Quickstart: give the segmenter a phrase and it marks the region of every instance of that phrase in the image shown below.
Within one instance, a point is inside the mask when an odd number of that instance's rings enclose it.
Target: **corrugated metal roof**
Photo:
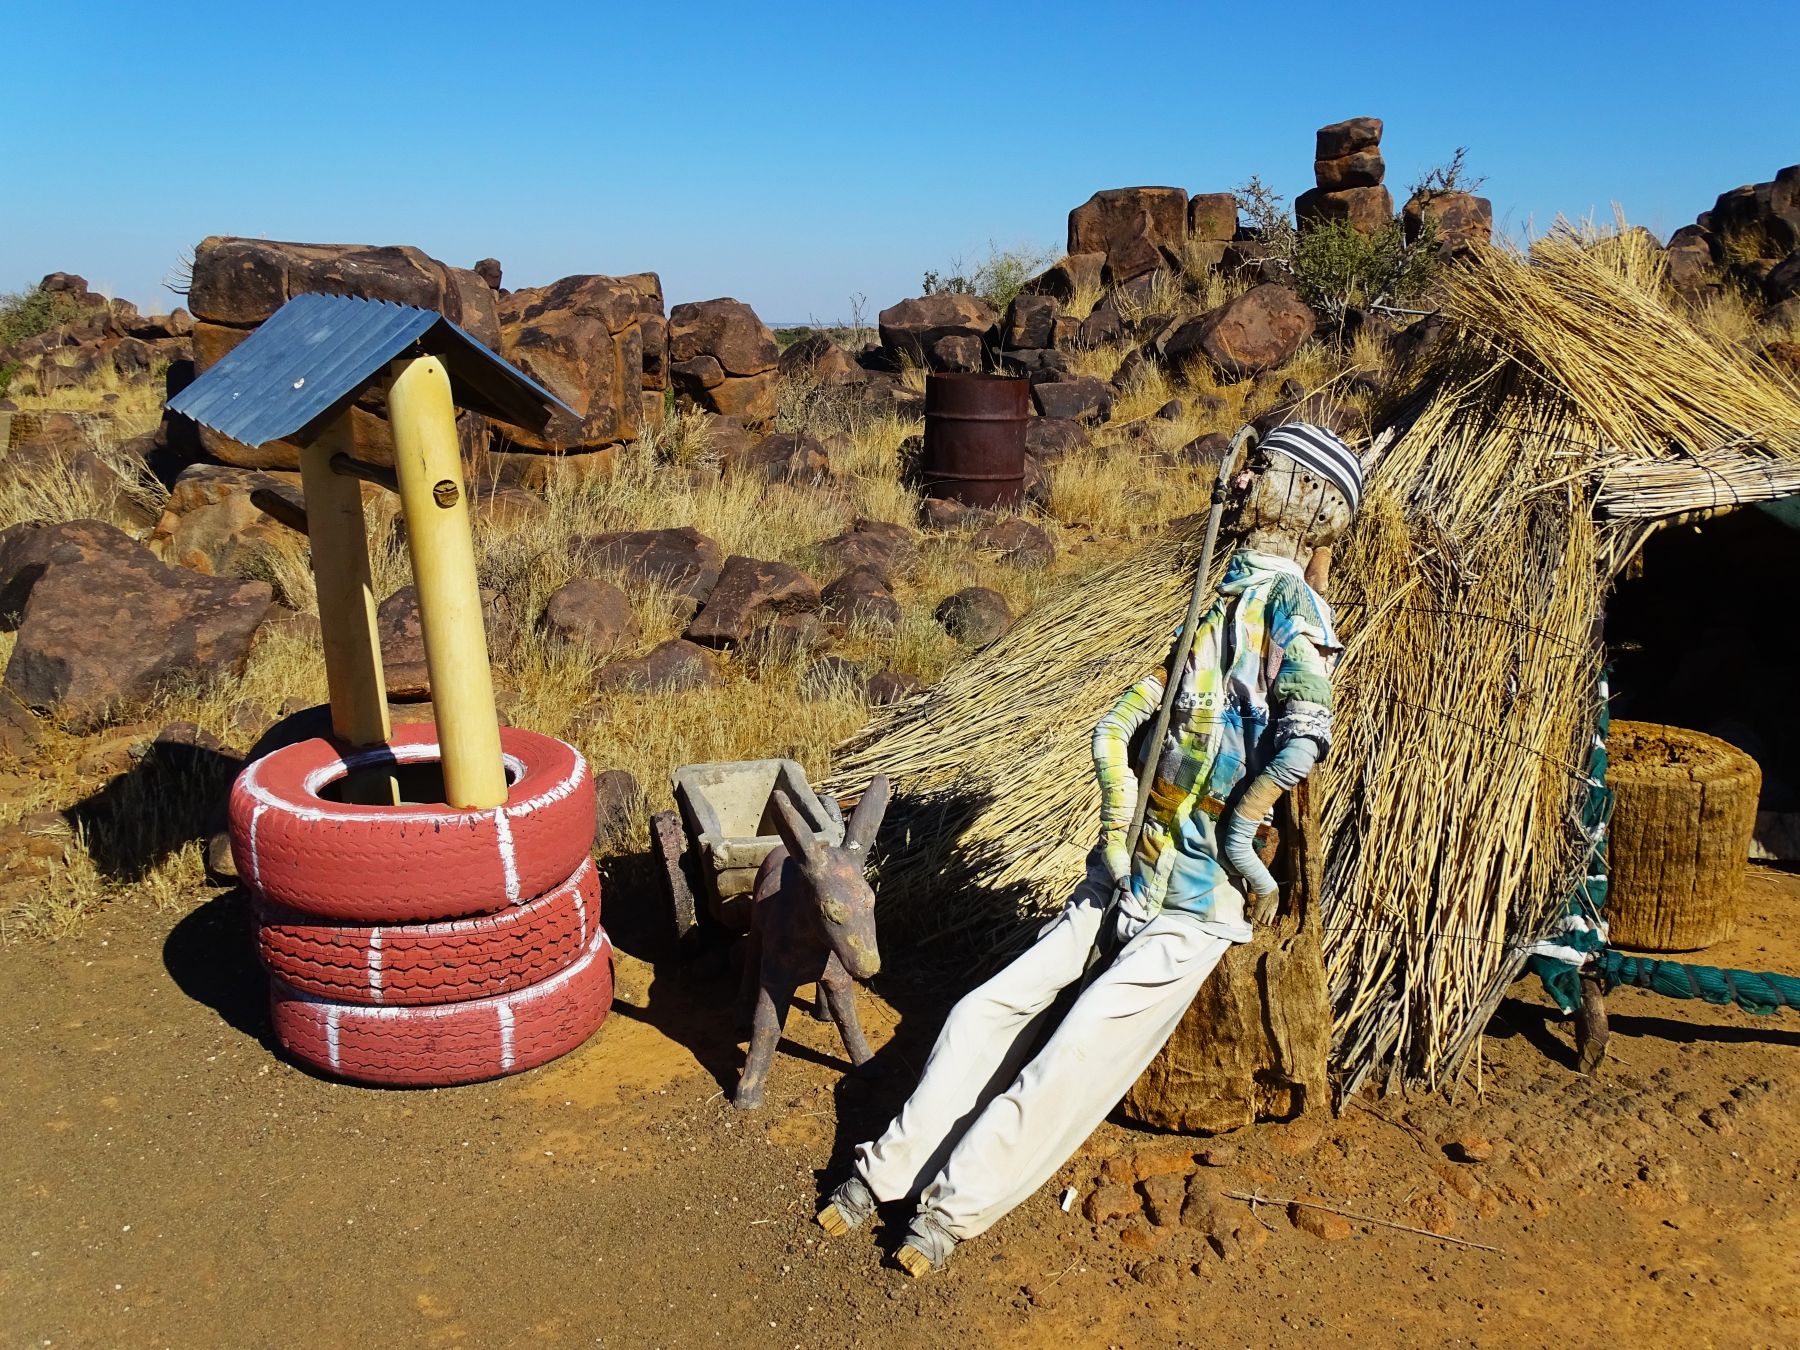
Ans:
[[[410,352],[440,357],[446,365],[458,405],[522,428],[540,430],[556,410],[570,411],[550,393],[436,312],[359,297],[306,294],[291,299],[248,337],[167,404],[169,408],[233,440],[253,447],[323,427],[395,358]]]

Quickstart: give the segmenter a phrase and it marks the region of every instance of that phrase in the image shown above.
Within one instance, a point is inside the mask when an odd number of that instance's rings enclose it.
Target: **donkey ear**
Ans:
[[[865,850],[872,845],[889,804],[890,796],[890,784],[885,775],[877,775],[868,786],[853,813],[846,827],[845,837],[846,845]]]
[[[778,789],[772,793],[771,802],[775,809],[777,830],[790,855],[803,862],[812,862],[816,856],[818,845],[812,830],[800,815],[785,791]]]

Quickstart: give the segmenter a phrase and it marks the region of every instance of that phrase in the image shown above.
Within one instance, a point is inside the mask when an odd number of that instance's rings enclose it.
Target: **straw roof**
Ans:
[[[1659,250],[1636,230],[1601,240],[1561,227],[1523,256],[1496,251],[1446,280],[1443,311],[1452,328],[1385,415],[1361,517],[1334,566],[1332,597],[1347,647],[1338,674],[1338,743],[1318,774],[1326,861],[1321,908],[1334,1017],[1333,1069],[1341,1092],[1366,1081],[1443,1083],[1458,1070],[1523,959],[1522,946],[1549,927],[1582,863],[1575,821],[1586,784],[1580,768],[1594,722],[1602,605],[1612,578],[1662,519],[1785,495],[1800,488],[1800,391],[1750,356],[1715,345],[1666,302]],[[884,920],[921,939],[956,938],[993,960],[1031,939],[1030,920],[1059,906],[1080,875],[1098,816],[1088,734],[1121,688],[1161,657],[1190,587],[1193,540],[1168,536],[1033,611],[1012,632],[843,746],[836,787],[850,789],[880,770],[897,785],[881,870]]]

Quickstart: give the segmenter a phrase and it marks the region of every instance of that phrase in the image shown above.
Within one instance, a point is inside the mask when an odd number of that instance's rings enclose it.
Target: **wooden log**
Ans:
[[[505,803],[507,788],[481,605],[454,407],[447,371],[436,357],[418,357],[394,362],[388,406],[395,446],[395,466],[414,574],[447,803],[457,808],[489,808]]]
[[[1610,724],[1608,781],[1616,795],[1609,842],[1609,885],[1605,913],[1613,946],[1655,951],[1687,951],[1703,948],[1730,936],[1740,915],[1762,772],[1751,757],[1722,740],[1686,729],[1620,720]]]
[[[331,458],[354,450],[350,417],[342,415],[299,452],[311,568],[315,584],[333,733],[353,746],[383,745],[391,735],[362,498],[359,485],[332,472]],[[343,788],[350,800],[366,804],[396,804],[399,800],[396,780],[389,774],[356,775]]]
[[[1317,901],[1323,879],[1316,810],[1303,783],[1276,812],[1282,823],[1281,871],[1289,878],[1277,922],[1260,929],[1251,943],[1232,947],[1204,985],[1168,1043],[1123,1100],[1120,1112],[1130,1119],[1157,1128],[1185,1132],[1221,1132],[1264,1120],[1292,1120],[1308,1111],[1330,1111],[1327,1065],[1331,1024]]]

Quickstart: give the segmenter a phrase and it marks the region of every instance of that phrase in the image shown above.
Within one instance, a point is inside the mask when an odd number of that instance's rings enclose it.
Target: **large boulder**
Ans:
[[[1316,330],[1316,316],[1299,295],[1286,286],[1265,282],[1213,311],[1184,323],[1164,342],[1164,360],[1177,367],[1196,357],[1205,359],[1222,378],[1232,382],[1252,377],[1286,362]]]
[[[1317,134],[1314,169],[1317,188],[1329,192],[1382,186],[1386,170],[1380,150],[1381,119],[1363,117],[1329,125],[1319,129]]]
[[[410,246],[313,244],[215,236],[203,240],[196,250],[188,301],[193,317],[193,354],[197,370],[204,372],[293,296],[310,293],[352,295],[436,310],[497,351],[502,335],[493,290],[474,271],[452,268]],[[200,443],[216,459],[245,468],[298,468],[298,447],[283,441],[250,448],[200,427]],[[392,447],[379,396],[371,394],[352,409],[359,456],[378,462],[391,462]],[[486,436],[483,422],[469,414],[458,424],[468,449]]]
[[[1664,255],[1669,282],[1684,298],[1696,303],[1720,291],[1722,284],[1722,277],[1716,262],[1711,235],[1697,226],[1690,225],[1677,230],[1670,238]]]
[[[64,566],[109,555],[130,559],[137,556],[140,548],[130,537],[111,524],[92,519],[53,523],[31,521],[19,523],[0,531],[0,631],[16,630],[33,588],[43,576],[53,556]]]
[[[616,584],[592,578],[574,578],[550,594],[539,625],[547,635],[565,642],[604,651],[637,637],[638,628],[627,594]]]
[[[1105,280],[1117,284],[1168,266],[1179,253],[1187,231],[1187,192],[1174,187],[1131,187],[1096,192],[1089,201],[1071,211],[1068,220],[1068,254],[1099,253],[1105,255]]]
[[[904,300],[879,312],[878,325],[882,347],[892,361],[905,361],[942,371],[979,371],[986,346],[993,336],[1000,318],[992,306],[979,296],[957,292],[941,292]]]
[[[262,489],[300,500],[298,474],[257,471],[210,464],[195,464],[182,471],[165,502],[163,512],[146,542],[150,549],[165,562],[208,575],[223,575],[236,560],[280,543],[288,531],[251,503],[252,492]]]
[[[645,303],[642,291],[625,279],[595,275],[568,276],[550,285],[513,291],[500,303],[501,349],[506,358],[561,399],[576,416],[558,412],[541,434],[511,427],[504,430],[505,439],[531,450],[590,450],[636,439],[640,432],[643,341],[640,317]]]
[[[607,568],[632,579],[666,587],[691,601],[704,601],[718,582],[724,555],[717,542],[691,527],[605,532],[574,542],[573,551],[592,565]]]
[[[1188,233],[1191,241],[1226,243],[1233,240],[1238,228],[1238,202],[1235,194],[1228,192],[1194,194],[1188,201]]]
[[[71,540],[49,550],[26,603],[2,683],[22,704],[48,712],[79,732],[93,729],[119,704],[148,699],[167,686],[241,673],[255,633],[269,613],[272,592],[264,582],[213,578],[165,565],[146,549],[116,531],[117,538],[92,536]]]
[[[1047,295],[1066,303],[1074,299],[1077,294],[1097,292],[1103,283],[1106,255],[1101,252],[1067,255],[1038,276],[1026,283],[1024,292]]]
[[[973,646],[984,646],[1002,637],[1012,627],[1014,616],[1004,596],[992,588],[973,586],[956,592],[942,601],[933,613],[950,636]]]
[[[1322,224],[1346,223],[1359,233],[1368,234],[1391,222],[1395,213],[1391,194],[1385,186],[1368,186],[1334,191],[1315,187],[1296,198],[1294,207],[1297,223],[1303,229]]]
[[[901,607],[889,588],[888,579],[874,567],[856,567],[826,586],[821,593],[819,613],[833,629],[841,632],[853,629],[894,630],[901,623]]]
[[[416,587],[408,584],[388,597],[377,608],[377,632],[382,654],[384,677],[388,696],[397,701],[421,701],[431,697],[428,665]],[[483,586],[480,591],[482,617],[491,648],[501,615],[499,593]]]
[[[678,403],[760,424],[773,420],[775,413],[779,350],[773,335],[748,304],[729,297],[677,305],[670,310],[667,323],[669,371]]]
[[[1358,117],[1320,127],[1316,134],[1315,160],[1330,160],[1337,159],[1362,151],[1378,147],[1383,133],[1382,119],[1371,117]]]
[[[1493,209],[1489,199],[1463,192],[1437,193],[1421,191],[1409,198],[1402,209],[1401,218],[1404,235],[1408,244],[1415,243],[1422,234],[1426,220],[1435,222],[1438,233],[1440,254],[1448,256],[1473,246],[1492,243]]]
[[[821,594],[814,580],[790,564],[735,555],[727,559],[703,608],[690,623],[684,636],[691,642],[713,647],[729,647],[744,642],[763,622],[782,614],[817,611]]]
[[[1021,293],[1009,305],[1001,335],[1001,345],[1008,349],[1044,349],[1052,346],[1054,322],[1059,315],[1059,302],[1050,295]]]

